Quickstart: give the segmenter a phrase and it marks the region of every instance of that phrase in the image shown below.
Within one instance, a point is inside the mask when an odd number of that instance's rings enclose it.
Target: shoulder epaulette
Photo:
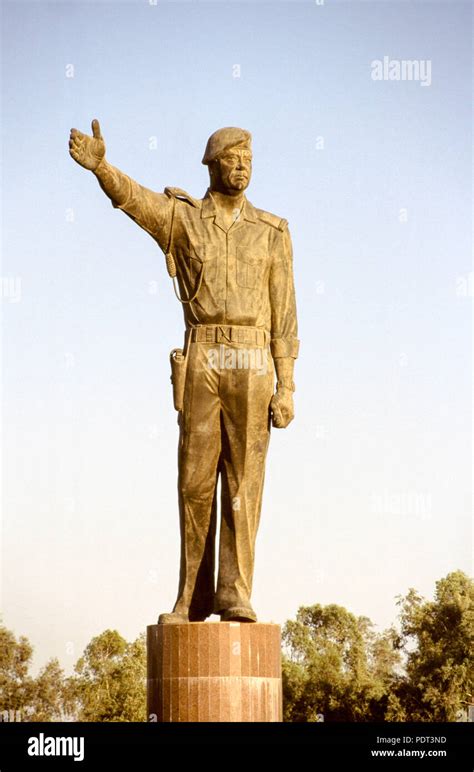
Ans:
[[[257,213],[258,219],[264,222],[281,231],[284,231],[288,225],[288,221],[264,210],[256,209]]]
[[[175,187],[165,187],[164,191],[166,195],[171,198],[176,198],[182,200],[184,200],[196,208],[200,208],[200,201],[196,199],[191,196],[185,191],[179,188]]]

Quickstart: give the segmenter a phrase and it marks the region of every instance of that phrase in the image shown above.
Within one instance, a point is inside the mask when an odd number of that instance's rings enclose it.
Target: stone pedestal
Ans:
[[[147,629],[147,721],[172,722],[282,722],[280,626],[272,624],[225,622],[215,623],[198,622],[186,624],[149,625]]]

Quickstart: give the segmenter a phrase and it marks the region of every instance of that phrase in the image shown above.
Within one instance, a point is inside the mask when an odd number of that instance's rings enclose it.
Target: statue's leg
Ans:
[[[205,619],[213,613],[213,607],[215,587],[215,547],[217,512],[217,493],[215,489],[211,510],[211,514],[202,559],[197,574],[192,599],[189,610],[189,621],[201,621]]]
[[[219,569],[214,609],[215,613],[221,613],[230,609],[241,609],[246,613],[234,614],[234,618],[256,619],[250,601],[254,567],[255,544],[261,509],[266,457],[270,434],[270,420],[269,407],[274,387],[273,364],[269,356],[265,371],[251,367],[229,370],[223,373],[221,381],[222,431],[221,525],[220,532]]]
[[[180,416],[180,435],[178,457],[179,474],[178,479],[181,543],[180,577],[178,595],[173,612],[189,616],[190,621],[203,620],[213,612],[215,562],[214,558],[216,522],[216,490],[218,465],[221,448],[219,382],[219,373],[208,366],[207,344],[195,342],[189,344],[188,358],[183,410]]]

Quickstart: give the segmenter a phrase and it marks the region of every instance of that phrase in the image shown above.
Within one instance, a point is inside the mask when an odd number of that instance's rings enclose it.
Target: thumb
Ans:
[[[99,121],[97,119],[93,119],[91,125],[92,130],[93,134],[93,137],[97,139],[102,139],[102,138]]]

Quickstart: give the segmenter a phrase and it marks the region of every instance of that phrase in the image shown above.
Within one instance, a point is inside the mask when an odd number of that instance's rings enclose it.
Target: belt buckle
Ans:
[[[217,343],[231,343],[231,331],[232,331],[231,327],[224,325],[219,325],[216,330],[217,334]]]

